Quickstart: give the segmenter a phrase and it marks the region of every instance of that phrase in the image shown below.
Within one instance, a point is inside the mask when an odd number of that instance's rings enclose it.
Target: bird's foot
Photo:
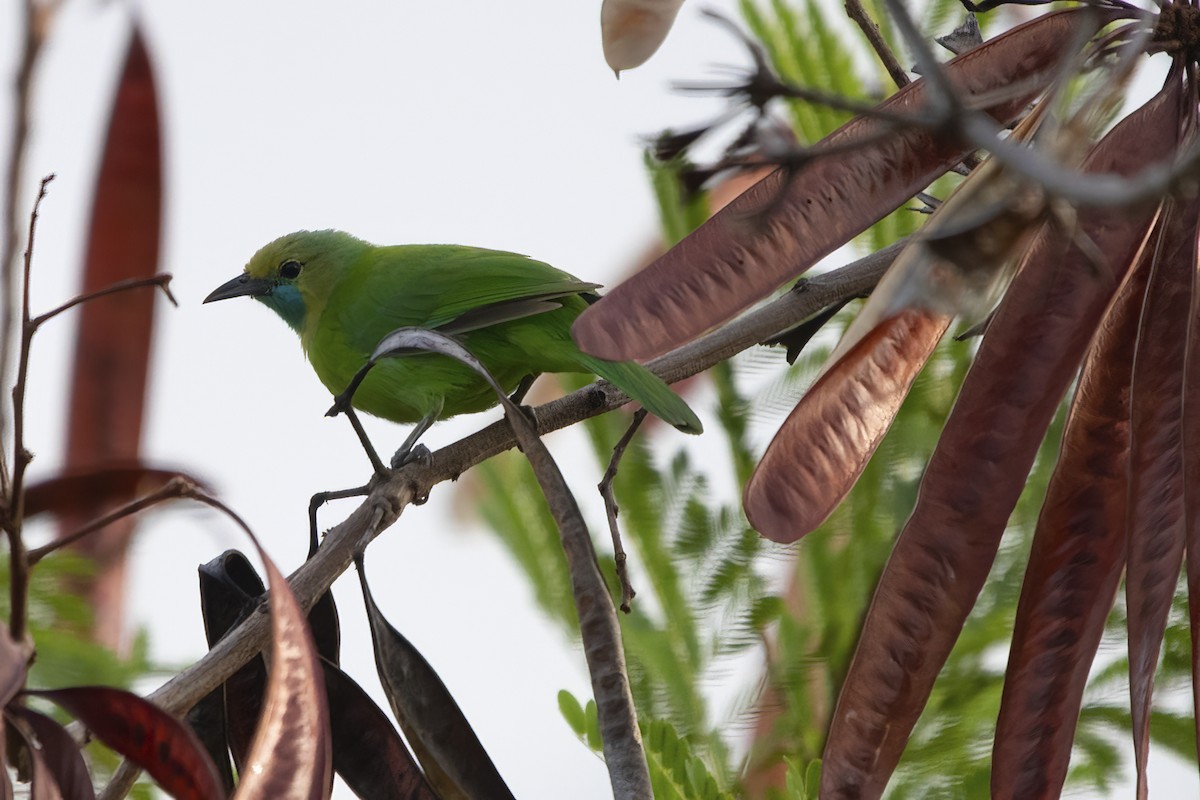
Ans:
[[[430,450],[423,444],[416,444],[410,448],[402,447],[394,454],[390,462],[392,469],[398,469],[410,463],[417,463],[426,468],[430,467],[432,462],[432,455]]]
[[[536,432],[538,428],[538,419],[535,407],[523,404],[519,404],[517,407],[527,419]]]
[[[317,520],[318,511],[323,505],[331,500],[342,499],[352,497],[366,496],[374,486],[376,479],[374,476],[368,484],[358,487],[343,490],[319,492],[311,497],[308,510],[309,518],[309,531],[310,545],[308,558],[312,558],[317,551],[320,543]]]

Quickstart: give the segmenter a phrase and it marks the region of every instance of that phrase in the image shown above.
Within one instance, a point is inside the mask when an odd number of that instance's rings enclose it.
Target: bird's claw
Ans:
[[[392,458],[390,463],[392,469],[398,469],[410,463],[417,463],[426,468],[430,467],[432,462],[432,455],[430,450],[424,444],[418,444],[408,449],[402,448],[395,453]]]
[[[335,417],[347,411],[350,407],[351,396],[347,393],[343,393],[335,396],[333,405],[326,411],[325,416],[330,417]]]
[[[538,428],[538,419],[536,409],[532,406],[520,404],[517,407],[529,422],[536,432]]]

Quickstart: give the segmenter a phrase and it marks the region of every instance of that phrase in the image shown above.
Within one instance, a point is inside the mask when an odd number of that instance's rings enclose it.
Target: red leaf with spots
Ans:
[[[13,705],[6,710],[6,714],[16,718],[29,729],[38,741],[40,758],[45,770],[53,781],[57,797],[61,797],[67,800],[94,800],[95,795],[90,776],[78,744],[61,725],[49,717],[23,706]],[[39,797],[35,786],[33,798]]]
[[[181,721],[135,694],[111,687],[93,686],[28,692],[28,694],[50,700],[76,717],[108,747],[123,755],[149,774],[169,795],[180,800],[210,800],[224,796],[214,765],[195,735]]]

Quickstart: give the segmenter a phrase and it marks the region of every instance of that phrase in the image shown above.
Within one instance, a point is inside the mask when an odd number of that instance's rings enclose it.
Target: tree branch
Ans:
[[[912,82],[906,71],[900,63],[884,38],[878,25],[869,15],[863,6],[860,0],[846,0],[844,7],[848,17],[856,23],[874,50],[888,73],[899,89]]]

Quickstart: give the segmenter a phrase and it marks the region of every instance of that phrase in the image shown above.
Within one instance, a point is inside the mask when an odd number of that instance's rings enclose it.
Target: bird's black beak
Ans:
[[[261,296],[271,293],[273,286],[273,282],[263,278],[256,278],[244,273],[223,284],[209,294],[202,303],[207,303],[242,296]]]

